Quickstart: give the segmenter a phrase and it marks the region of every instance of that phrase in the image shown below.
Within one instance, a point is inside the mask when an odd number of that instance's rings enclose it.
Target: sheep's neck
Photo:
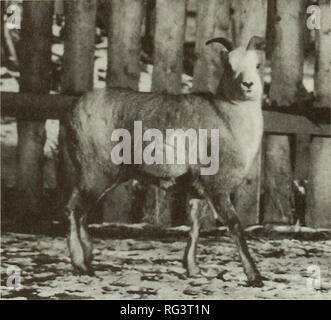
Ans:
[[[255,101],[251,100],[245,101],[241,101],[231,100],[226,97],[218,96],[215,101],[215,107],[224,127],[225,137],[228,132],[231,140],[231,144],[234,145],[242,162],[245,171],[249,169],[255,156],[256,156],[261,140],[263,132],[263,119],[261,105],[261,100]]]
[[[245,101],[241,100],[231,100],[225,97],[219,95],[215,97],[214,103],[214,107],[221,119],[225,120],[231,126],[237,123],[240,125],[244,122],[254,126],[260,127],[260,123],[262,116],[261,99],[255,100],[249,100]]]

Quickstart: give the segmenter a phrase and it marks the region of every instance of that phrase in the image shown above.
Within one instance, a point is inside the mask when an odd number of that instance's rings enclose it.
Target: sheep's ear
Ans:
[[[253,36],[250,40],[248,44],[246,49],[249,50],[263,50],[265,47],[265,42],[264,38],[257,36]]]
[[[229,52],[233,50],[233,45],[231,41],[227,39],[222,37],[217,37],[219,38],[214,38],[210,40],[209,40],[204,44],[208,45],[212,43],[219,43],[223,45],[227,50]]]

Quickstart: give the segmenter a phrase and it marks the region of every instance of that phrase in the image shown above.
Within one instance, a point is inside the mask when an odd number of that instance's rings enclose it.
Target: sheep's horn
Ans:
[[[257,36],[253,36],[249,41],[248,45],[247,46],[247,50],[263,50],[265,46],[265,42],[264,38]]]
[[[222,37],[217,37],[219,38],[214,38],[210,40],[209,40],[204,44],[209,45],[211,43],[221,43],[229,52],[233,50],[233,45],[231,41],[227,39]]]

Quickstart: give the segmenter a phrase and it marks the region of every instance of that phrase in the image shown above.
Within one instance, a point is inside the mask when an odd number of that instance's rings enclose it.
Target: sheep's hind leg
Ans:
[[[200,225],[199,208],[199,200],[195,199],[191,199],[189,205],[190,203],[190,216],[191,228],[188,241],[184,255],[183,264],[187,271],[187,275],[191,277],[200,274],[200,270],[196,262],[196,253],[199,234]]]
[[[87,231],[86,216],[87,214],[86,209],[83,208],[81,195],[79,190],[75,188],[72,193],[71,197],[66,207],[66,212],[69,222],[69,233],[67,239],[68,243],[68,247],[71,260],[75,273],[92,275],[93,271],[91,266],[92,256],[92,242],[91,242]]]
[[[86,210],[79,218],[79,233],[80,239],[84,253],[84,262],[88,269],[88,273],[92,275],[93,274],[92,263],[93,256],[92,254],[93,248],[93,244],[87,229],[88,225],[87,224],[87,215],[88,211]]]

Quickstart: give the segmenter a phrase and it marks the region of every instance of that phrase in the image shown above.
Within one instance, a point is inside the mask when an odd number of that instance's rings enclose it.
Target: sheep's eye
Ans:
[[[261,65],[260,62],[258,65],[257,63],[256,69],[259,69]]]

